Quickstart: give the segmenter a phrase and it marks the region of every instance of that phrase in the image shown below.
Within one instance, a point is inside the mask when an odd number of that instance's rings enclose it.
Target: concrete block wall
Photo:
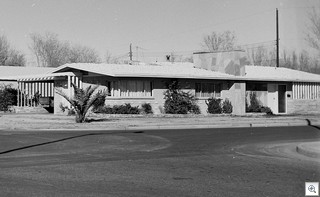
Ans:
[[[316,100],[302,99],[288,99],[287,102],[287,113],[290,114],[320,114],[320,99]]]

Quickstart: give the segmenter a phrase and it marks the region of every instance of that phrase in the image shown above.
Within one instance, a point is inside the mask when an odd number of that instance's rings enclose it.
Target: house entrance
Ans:
[[[278,85],[278,112],[281,113],[286,113],[286,85]]]

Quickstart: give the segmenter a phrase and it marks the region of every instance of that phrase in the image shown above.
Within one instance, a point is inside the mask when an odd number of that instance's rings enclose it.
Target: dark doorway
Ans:
[[[278,85],[278,112],[281,113],[286,113],[286,85]]]

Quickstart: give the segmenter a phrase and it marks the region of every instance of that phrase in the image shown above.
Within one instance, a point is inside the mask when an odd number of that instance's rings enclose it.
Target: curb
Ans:
[[[296,151],[301,154],[309,157],[316,158],[320,158],[320,142],[309,142],[307,143],[302,143],[296,146]]]
[[[87,130],[96,131],[108,131],[112,130],[117,131],[127,131],[146,130],[150,130],[163,129],[161,130],[170,129],[198,129],[205,128],[203,129],[216,128],[238,128],[249,127],[247,128],[254,127],[276,127],[305,126],[309,126],[320,125],[320,120],[316,119],[285,119],[287,120],[281,119],[265,119],[263,120],[252,120],[234,121],[230,121],[214,122],[217,124],[208,124],[208,122],[203,124],[193,124],[183,123],[179,122],[178,124],[170,123],[172,124],[160,124],[156,122],[151,123],[143,125],[130,125],[130,122],[127,126],[126,124],[117,126],[105,127],[100,127],[102,128],[92,126],[92,128],[63,128],[57,129],[43,128],[31,129],[15,128],[17,129],[0,128],[0,131],[10,130],[11,131],[71,131],[89,131]]]
[[[193,125],[184,124],[168,125],[157,125],[135,126],[123,126],[115,127],[101,128],[97,128],[89,129],[91,128],[63,129],[25,129],[18,129],[15,131],[71,131],[89,131],[87,130],[94,131],[127,131],[150,130],[156,130],[179,129],[199,129],[222,128],[242,128],[246,127],[248,128],[253,127],[251,128],[260,127],[277,127],[300,126],[308,126],[308,125],[307,121],[297,121],[295,122],[254,122],[256,123],[244,122],[229,123],[221,124],[215,124]],[[0,129],[0,131],[2,130],[6,130],[4,129]]]

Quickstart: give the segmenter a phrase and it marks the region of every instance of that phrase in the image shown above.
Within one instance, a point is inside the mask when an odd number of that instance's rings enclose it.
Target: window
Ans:
[[[310,99],[314,100],[316,99],[320,99],[320,83],[293,83],[292,90],[293,99]]]
[[[196,97],[221,97],[221,84],[219,83],[197,83],[195,84],[196,90]]]
[[[114,88],[113,95],[116,97],[152,97],[153,84],[151,81],[145,80],[121,80],[118,82],[113,82],[113,90]]]
[[[267,91],[267,83],[250,83],[250,82],[246,84],[246,90],[249,91]]]

